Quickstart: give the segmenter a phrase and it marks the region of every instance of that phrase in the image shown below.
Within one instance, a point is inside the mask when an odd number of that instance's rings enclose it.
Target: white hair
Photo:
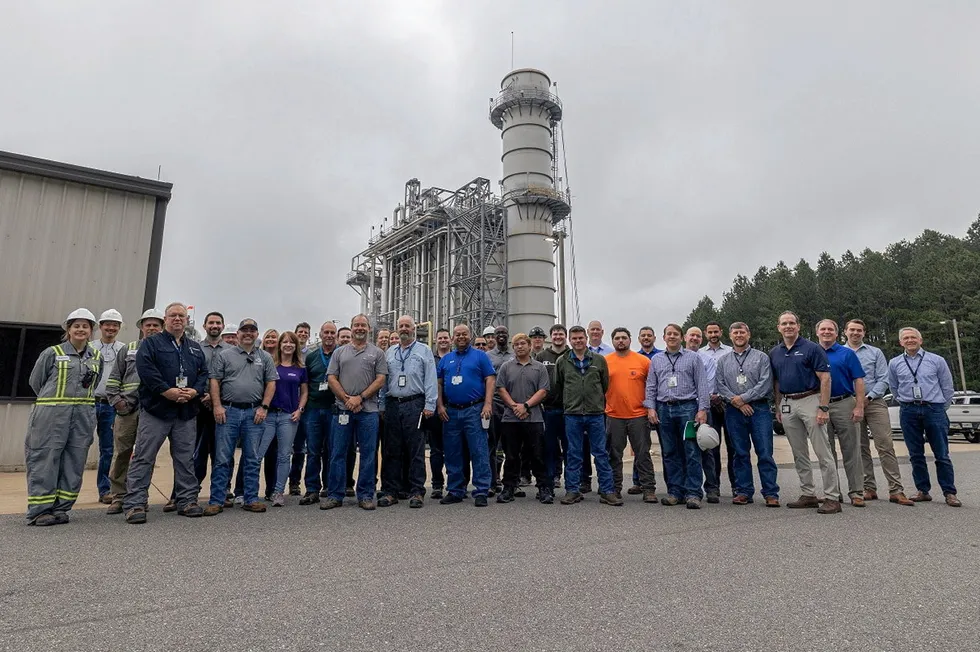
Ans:
[[[903,333],[909,331],[913,332],[921,339],[922,337],[921,332],[917,329],[913,327],[904,327],[899,329],[898,336],[900,340]]]

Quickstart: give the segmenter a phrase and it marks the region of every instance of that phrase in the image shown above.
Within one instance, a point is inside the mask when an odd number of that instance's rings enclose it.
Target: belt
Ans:
[[[850,398],[854,396],[854,394],[850,393],[832,397],[829,399],[829,403],[834,403]]]
[[[482,403],[484,402],[484,399],[478,399],[466,404],[446,403],[447,407],[458,410],[466,409]]]
[[[98,404],[103,404],[108,405],[109,403],[108,399],[103,397],[95,397],[95,402]]]
[[[693,399],[676,400],[658,401],[659,404],[663,404],[673,406],[687,403],[696,402],[696,399],[691,398]]]
[[[230,407],[243,410],[253,409],[261,406],[261,402],[222,402],[223,407]]]
[[[783,394],[783,397],[787,399],[797,400],[811,396],[819,393],[819,389],[813,389],[808,391],[791,394]]]
[[[919,400],[913,400],[915,401],[904,402],[900,402],[900,406],[925,406],[932,405],[932,402]]]
[[[406,397],[402,397],[388,396],[387,400],[391,401],[395,401],[399,403],[403,403],[417,400],[426,398],[424,394],[416,394]]]
[[[274,407],[270,407],[268,411],[269,413],[273,413],[286,412],[292,413],[292,411],[282,408]]]

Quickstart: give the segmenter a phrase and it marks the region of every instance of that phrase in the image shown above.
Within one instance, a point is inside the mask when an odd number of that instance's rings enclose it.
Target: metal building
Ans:
[[[97,314],[110,307],[120,310],[126,322],[118,337],[126,342],[137,337],[135,323],[143,310],[154,305],[161,257],[166,209],[172,192],[170,184],[0,151],[0,278],[4,279],[0,293],[0,470],[13,470],[23,467],[25,434],[34,396],[27,382],[39,352],[60,340],[64,317],[74,308],[85,306]]]
[[[499,95],[490,101],[490,121],[501,130],[503,178],[500,182],[502,196],[495,196],[487,179],[477,178],[454,191],[437,187],[423,188],[417,178],[407,182],[403,200],[372,234],[366,249],[355,256],[346,282],[361,295],[361,311],[380,327],[391,328],[400,314],[411,314],[418,322],[447,327],[466,322],[478,332],[488,325],[507,324],[512,332],[527,332],[535,324],[546,328],[555,322],[556,279],[559,290],[559,315],[566,320],[564,259],[566,230],[559,225],[571,213],[567,195],[558,189],[558,165],[560,160],[555,129],[562,115],[561,104],[544,72],[521,68],[504,77]],[[556,274],[554,256],[557,251],[559,264]]]

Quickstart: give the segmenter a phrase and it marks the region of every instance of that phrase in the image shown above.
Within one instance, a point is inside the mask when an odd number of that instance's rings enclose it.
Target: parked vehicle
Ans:
[[[980,393],[971,391],[959,391],[954,393],[951,405],[947,410],[950,426],[949,436],[960,435],[971,443],[980,443]],[[899,413],[900,407],[898,403],[891,394],[886,394],[884,398],[888,406],[889,416],[892,431],[901,433],[901,429]]]

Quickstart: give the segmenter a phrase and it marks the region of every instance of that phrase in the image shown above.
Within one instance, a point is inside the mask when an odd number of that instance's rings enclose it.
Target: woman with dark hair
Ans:
[[[289,473],[293,441],[308,398],[308,378],[302,356],[299,355],[300,343],[296,334],[287,330],[279,337],[277,347],[273,357],[276,365],[279,378],[265,423],[265,432],[259,449],[261,455],[267,448],[271,450],[273,442],[277,443],[276,477],[272,494],[272,503],[273,507],[285,505],[284,493]],[[269,455],[265,454],[267,469],[269,466]]]

